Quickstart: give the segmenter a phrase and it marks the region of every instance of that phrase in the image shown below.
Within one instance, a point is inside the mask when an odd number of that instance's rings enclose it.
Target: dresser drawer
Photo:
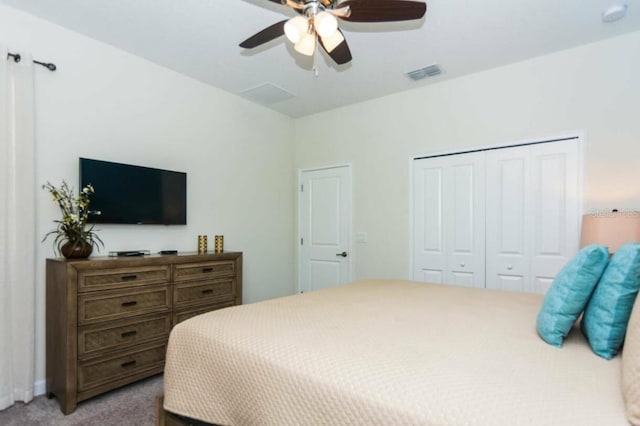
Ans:
[[[231,277],[236,274],[234,261],[212,261],[208,262],[192,263],[187,264],[175,265],[173,271],[173,280],[178,281],[201,280],[222,277]]]
[[[106,320],[114,320],[148,313],[169,311],[171,308],[171,294],[169,285],[142,287],[130,290],[115,290],[99,292],[85,293],[78,296],[78,323],[81,325],[93,323]]]
[[[81,362],[78,369],[78,390],[82,391],[140,373],[146,370],[161,369],[164,365],[166,350],[166,343],[154,346],[148,346],[144,348],[128,352],[108,358],[104,358],[97,361]]]
[[[235,283],[235,279],[224,279],[220,280],[215,280],[199,281],[176,284],[174,287],[174,308],[198,304],[209,304],[224,301],[233,301],[234,295]]]
[[[136,286],[165,283],[169,281],[170,277],[170,265],[158,265],[160,266],[132,267],[112,269],[101,269],[80,271],[78,275],[78,293],[90,291],[123,288],[128,288]]]
[[[180,310],[182,311],[173,311],[173,326],[181,322],[191,318],[205,313],[224,308],[234,306],[234,301],[228,301],[202,307],[195,308]]]
[[[171,329],[171,317],[169,313],[138,316],[128,319],[80,327],[78,331],[78,357],[83,358],[104,354],[106,352],[125,348],[158,339],[167,339]]]

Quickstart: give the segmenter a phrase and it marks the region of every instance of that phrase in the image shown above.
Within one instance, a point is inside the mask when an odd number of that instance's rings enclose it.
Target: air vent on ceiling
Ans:
[[[265,83],[241,92],[243,96],[249,99],[262,104],[269,105],[289,99],[295,96],[291,93],[271,83]]]
[[[413,80],[416,81],[429,77],[433,77],[442,74],[442,71],[439,65],[435,64],[427,67],[415,70],[407,73],[406,75]]]

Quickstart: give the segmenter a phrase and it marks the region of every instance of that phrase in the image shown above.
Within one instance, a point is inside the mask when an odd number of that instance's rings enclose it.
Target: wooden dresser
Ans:
[[[78,402],[110,390],[162,372],[169,333],[174,325],[193,316],[213,310],[240,304],[242,300],[242,252],[228,252],[217,254],[183,254],[163,256],[159,255],[139,257],[107,257],[82,260],[46,259],[46,370],[48,395],[57,397],[64,414],[72,413]]]

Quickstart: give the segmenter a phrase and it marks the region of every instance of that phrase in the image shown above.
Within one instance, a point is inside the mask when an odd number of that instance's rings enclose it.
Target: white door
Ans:
[[[300,249],[299,254],[299,291],[309,291],[331,287],[349,282],[351,278],[350,236],[351,232],[351,170],[350,165],[316,170],[302,171],[300,175],[299,224]]]
[[[580,217],[580,175],[579,138],[570,139],[414,160],[413,253],[413,280],[510,290],[545,293],[559,271],[578,250]]]
[[[485,287],[484,240],[484,154],[480,152],[422,159],[414,161],[414,223],[415,227],[414,250],[414,279],[428,282],[453,284],[470,287]]]
[[[501,289],[545,293],[558,272],[578,250],[580,216],[579,193],[578,144],[576,139],[556,142],[530,145],[487,152],[487,237],[486,241],[487,287]]]
[[[532,177],[533,183],[531,223],[531,273],[530,292],[546,293],[556,275],[579,249],[581,210],[579,154],[579,147],[577,141],[572,140],[539,145],[534,151],[532,157]]]
[[[515,291],[527,289],[528,285],[530,261],[529,228],[531,224],[531,192],[529,188],[531,184],[530,173],[529,146],[523,146],[486,152],[486,198],[487,202],[486,241],[486,267],[487,287]]]

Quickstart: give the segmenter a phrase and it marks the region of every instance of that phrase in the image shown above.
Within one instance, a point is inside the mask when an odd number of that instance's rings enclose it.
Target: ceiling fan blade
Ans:
[[[346,6],[347,7],[342,7],[335,9],[326,9],[326,11],[334,15],[334,16],[342,18],[349,17],[351,13],[351,11],[350,7]]]
[[[284,6],[287,6],[296,10],[300,11],[304,9],[304,5],[299,3],[295,0],[267,0]],[[330,0],[326,0],[324,1],[328,1]]]
[[[325,51],[338,65],[342,65],[347,63],[352,60],[352,56],[348,45],[345,39],[329,53],[323,42],[321,37],[318,38],[320,44]],[[342,35],[343,34],[341,30],[338,29]]]
[[[338,4],[341,7],[349,6],[351,10],[350,16],[340,18],[347,21],[354,22],[384,22],[413,20],[422,18],[426,12],[426,4],[422,2],[403,0],[346,0]]]
[[[270,26],[255,34],[238,45],[244,48],[251,49],[284,35],[284,26],[288,19],[279,22]]]
[[[285,0],[282,2],[277,1],[279,0],[270,0],[273,1],[278,2],[294,9],[299,11],[304,9],[304,6],[298,3],[293,0]]]

